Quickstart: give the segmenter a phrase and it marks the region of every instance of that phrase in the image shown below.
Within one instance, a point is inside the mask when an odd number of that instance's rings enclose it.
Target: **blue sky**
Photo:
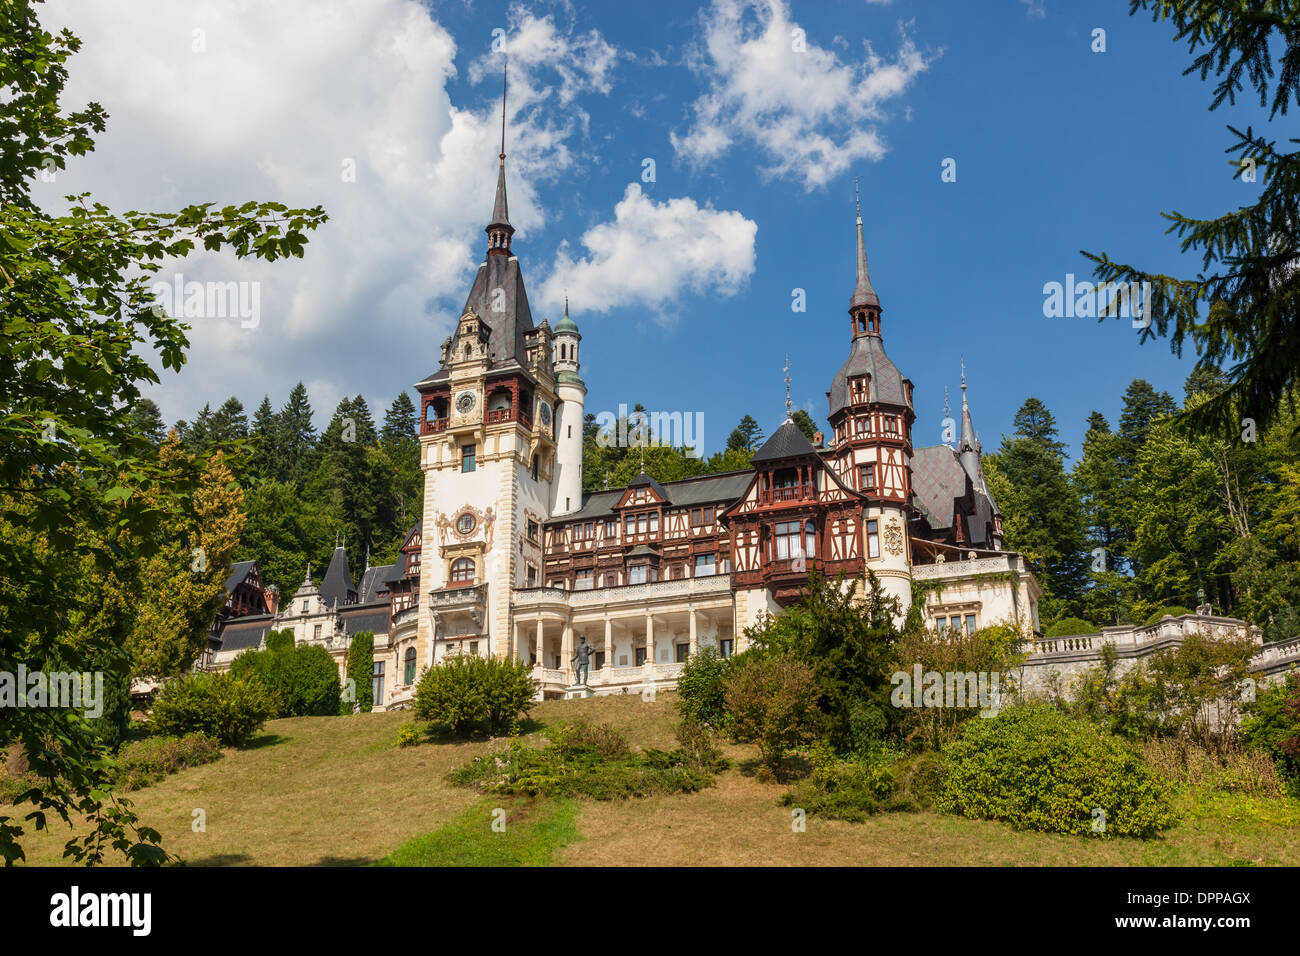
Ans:
[[[1045,401],[1074,453],[1093,408],[1116,423],[1125,386],[1139,376],[1179,397],[1193,357],[1175,358],[1163,339],[1140,345],[1128,321],[1043,317],[1043,283],[1091,273],[1081,248],[1169,271],[1196,272],[1200,262],[1180,259],[1158,213],[1216,214],[1247,201],[1257,187],[1231,179],[1225,124],[1264,123],[1254,101],[1209,112],[1211,83],[1180,75],[1191,60],[1170,29],[1118,2],[831,2],[506,5],[375,0],[362,15],[342,0],[289,1],[261,10],[239,2],[57,1],[46,20],[67,22],[88,46],[72,67],[71,95],[101,100],[114,118],[99,152],[69,168],[66,180],[124,207],[252,198],[324,205],[334,221],[312,239],[305,261],[263,276],[260,267],[201,257],[181,265],[187,278],[264,280],[262,322],[249,331],[210,321],[196,328],[191,366],[152,392],[170,421],[235,392],[251,410],[266,392],[278,407],[295,380],[306,380],[322,424],[341,395],[363,393],[380,414],[397,392],[431,371],[481,257],[495,171],[501,57],[490,48],[498,27],[512,53],[512,102],[507,147],[512,219],[535,317],[557,318],[567,288],[581,329],[588,412],[640,402],[652,409],[704,412],[706,451],[717,450],[741,415],[751,412],[769,434],[784,416],[783,362],[789,353],[794,401],[824,423],[826,388],[848,351],[847,303],[854,284],[854,176],[860,177],[870,275],[884,307],[884,345],[915,386],[916,445],[938,443],[945,385],[959,407],[959,362],[964,355],[976,428],[991,451],[1028,395]],[[347,157],[361,157],[359,182],[339,184],[336,170]],[[794,288],[806,290],[807,312],[791,312]],[[1106,52],[1091,52],[1093,28],[1105,29]],[[940,180],[944,159],[956,160],[956,183]],[[655,160],[655,182],[642,182],[644,159]],[[806,38],[803,51],[789,49],[796,26]]]

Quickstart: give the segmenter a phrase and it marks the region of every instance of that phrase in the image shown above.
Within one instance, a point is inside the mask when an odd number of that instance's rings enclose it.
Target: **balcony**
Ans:
[[[690,578],[572,591],[559,588],[543,587],[515,591],[513,606],[515,611],[563,606],[576,610],[596,606],[626,604],[638,605],[659,600],[724,597],[730,600],[731,578],[729,574],[720,573],[697,578]]]
[[[759,501],[761,505],[770,505],[796,501],[811,500],[815,499],[814,487],[809,483],[759,490]]]

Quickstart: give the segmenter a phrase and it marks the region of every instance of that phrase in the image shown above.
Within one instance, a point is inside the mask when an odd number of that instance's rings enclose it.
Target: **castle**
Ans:
[[[376,710],[410,706],[420,673],[452,655],[475,654],[520,659],[532,664],[540,698],[653,691],[674,686],[685,660],[708,647],[725,656],[744,649],[745,630],[797,600],[811,567],[861,584],[869,570],[905,614],[917,595],[927,624],[941,634],[965,634],[994,623],[1011,623],[1032,640],[1019,682],[1043,693],[1057,680],[1097,663],[1104,642],[1116,646],[1125,666],[1192,633],[1259,633],[1238,620],[1213,617],[1209,609],[1146,627],[1107,628],[1099,635],[1044,639],[1039,622],[1040,587],[1020,555],[1003,547],[1001,515],[986,482],[962,373],[961,421],[955,444],[913,447],[913,386],[885,353],[882,305],[869,276],[860,208],[857,215],[856,278],[848,303],[849,354],[827,389],[830,436],[809,439],[789,415],[740,471],[660,483],[643,471],[625,487],[584,494],[582,468],[586,387],[581,377],[580,330],[567,309],[555,326],[533,320],[509,219],[503,142],[486,253],[454,331],[442,344],[438,368],[420,381],[419,450],[424,482],[422,519],[407,532],[395,564],[366,568],[355,585],[344,548],[338,545],[318,587],[310,573],[289,602],[262,588],[255,561],[236,563],[227,582],[228,600],[200,666],[223,670],[238,653],[262,646],[269,629],[291,628],[297,642],[324,645],[343,668],[353,634],[375,634],[372,688]],[[1269,681],[1300,661],[1300,639],[1261,649],[1252,672]],[[588,683],[577,687],[569,661],[583,639],[593,650]]]

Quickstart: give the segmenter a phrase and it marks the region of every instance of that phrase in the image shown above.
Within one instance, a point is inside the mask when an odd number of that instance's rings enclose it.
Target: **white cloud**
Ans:
[[[452,103],[446,84],[457,75],[457,42],[420,2],[404,0],[53,0],[41,13],[46,28],[70,27],[84,42],[72,63],[65,105],[71,109],[95,99],[110,113],[108,128],[89,157],[73,160],[41,199],[56,208],[64,194],[86,190],[115,209],[173,210],[189,202],[278,200],[293,206],[323,205],[331,221],[311,235],[304,259],[267,264],[200,252],[168,269],[194,281],[259,281],[262,319],[254,330],[227,319],[194,319],[188,365],[152,393],[169,421],[192,416],[198,406],[235,394],[252,407],[268,392],[277,407],[297,380],[307,381],[319,417],[328,417],[338,396],[364,393],[379,417],[396,393],[434,368],[440,344],[461,304],[486,242],[482,229],[491,211],[500,131],[498,55],[485,52],[472,62],[471,73],[485,79],[472,104]],[[513,57],[508,121],[511,219],[522,235],[546,223],[536,186],[574,165],[568,141],[587,127],[579,97],[609,93],[619,53],[594,31],[574,36],[550,20],[512,11],[507,40]],[[356,182],[342,181],[346,161],[355,161]]]
[[[873,52],[868,43],[862,63],[844,63],[834,52],[817,46],[791,18],[785,0],[715,0],[711,9],[701,14],[705,38],[690,60],[694,69],[707,83],[706,91],[693,103],[691,125],[684,134],[672,133],[671,140],[678,154],[696,165],[712,161],[741,140],[754,143],[770,161],[766,173],[801,180],[808,190],[824,185],[860,159],[878,160],[886,150],[875,126],[883,118],[882,105],[900,95],[929,64],[910,39],[902,35],[896,57],[889,61]]]
[[[565,244],[559,251],[550,275],[541,288],[541,300],[552,305],[561,302],[566,291],[575,312],[606,312],[617,307],[640,306],[651,309],[662,321],[670,321],[664,311],[685,290],[729,296],[739,291],[754,271],[757,224],[735,211],[718,211],[685,197],[656,202],[644,194],[638,183],[630,183],[614,210],[614,221],[600,223],[587,231],[580,240],[587,254],[575,260]]]

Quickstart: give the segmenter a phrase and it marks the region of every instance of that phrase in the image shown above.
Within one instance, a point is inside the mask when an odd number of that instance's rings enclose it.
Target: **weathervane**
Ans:
[[[857,213],[857,217],[860,222],[861,217],[860,206],[859,177],[855,176],[854,180],[855,184],[855,204]]]
[[[791,381],[789,373],[790,367],[789,358],[787,353],[784,367],[786,390],[786,399],[787,419],[792,419]]]

